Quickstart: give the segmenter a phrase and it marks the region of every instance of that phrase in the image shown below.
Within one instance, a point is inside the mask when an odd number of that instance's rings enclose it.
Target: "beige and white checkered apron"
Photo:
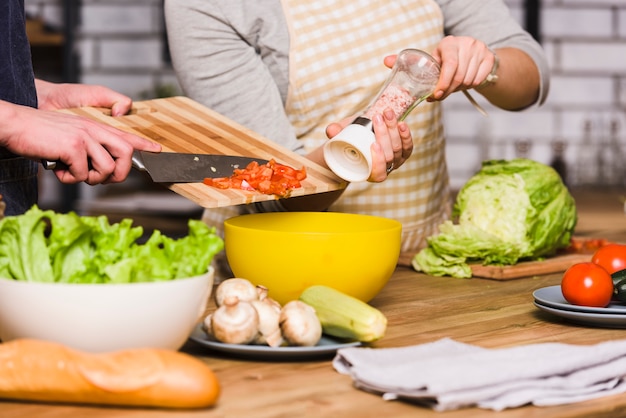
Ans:
[[[409,47],[431,51],[443,36],[443,23],[441,11],[434,0],[282,0],[289,27],[290,39],[290,83],[286,110],[298,137],[309,151],[323,144],[326,140],[325,129],[328,124],[352,115],[360,114],[376,94],[390,72],[383,64],[383,57]],[[413,155],[383,183],[352,183],[341,198],[329,209],[333,211],[368,214],[397,219],[403,223],[403,251],[415,251],[425,245],[425,238],[435,232],[437,227],[449,216],[447,168],[445,162],[445,145],[439,104],[422,103],[407,117],[415,144]]]

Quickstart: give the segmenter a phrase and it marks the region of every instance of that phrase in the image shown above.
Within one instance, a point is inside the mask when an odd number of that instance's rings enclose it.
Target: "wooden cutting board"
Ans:
[[[590,261],[592,255],[583,253],[575,253],[573,254],[565,254],[552,256],[540,261],[528,261],[522,262],[509,266],[488,266],[477,264],[470,265],[472,272],[472,277],[499,280],[509,280],[548,274],[563,272],[572,265],[576,263]],[[411,261],[416,253],[402,253],[398,261],[398,265],[412,268]]]
[[[338,190],[346,187],[347,183],[335,175],[329,170],[271,141],[200,104],[186,97],[173,97],[135,102],[132,111],[127,115],[112,118],[110,111],[91,107],[67,109],[62,112],[84,116],[152,140],[161,144],[164,151],[177,152],[218,154],[256,157],[268,160],[274,159],[278,162],[299,169],[306,165],[307,177],[302,183],[302,188],[292,190],[292,197]],[[164,186],[205,208],[229,206],[277,199],[274,195],[232,189],[222,190],[199,183],[181,183],[177,184],[164,184]]]

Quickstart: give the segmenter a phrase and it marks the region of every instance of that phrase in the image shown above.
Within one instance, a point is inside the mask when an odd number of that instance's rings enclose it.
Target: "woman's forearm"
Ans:
[[[475,89],[494,105],[507,110],[517,110],[525,108],[536,102],[539,94],[540,82],[540,78],[538,69],[533,60],[524,52],[515,48],[501,48],[494,51],[499,57],[499,64],[497,72],[498,79],[495,83],[480,87]]]

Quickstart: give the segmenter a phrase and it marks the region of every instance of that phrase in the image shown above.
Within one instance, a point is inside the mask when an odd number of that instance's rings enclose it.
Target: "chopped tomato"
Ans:
[[[564,251],[568,253],[584,253],[592,254],[598,249],[611,243],[609,240],[601,238],[591,239],[579,238],[571,237],[570,244]]]
[[[301,187],[301,181],[306,178],[306,167],[299,170],[289,166],[277,163],[273,159],[266,164],[262,165],[255,161],[251,162],[245,169],[235,169],[231,177],[217,178],[204,178],[204,184],[222,189],[226,189],[231,188],[244,190],[257,191],[266,194],[273,194],[282,197],[288,197],[292,189]]]
[[[225,177],[221,177],[223,178],[205,178],[204,181],[205,184],[210,185],[214,187],[222,189],[226,189],[230,188],[230,179]]]

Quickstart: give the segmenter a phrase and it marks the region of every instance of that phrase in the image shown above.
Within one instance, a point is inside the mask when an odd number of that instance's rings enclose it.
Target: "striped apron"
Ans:
[[[329,123],[361,114],[376,94],[390,73],[383,63],[384,57],[407,48],[416,48],[431,52],[443,36],[443,16],[435,0],[281,0],[289,27],[290,39],[290,79],[286,111],[298,137],[309,151],[322,145],[326,140],[325,129]],[[414,149],[411,157],[382,183],[353,183],[329,210],[373,215],[396,219],[403,224],[402,251],[416,251],[426,245],[425,238],[437,231],[437,227],[449,216],[448,181],[440,104],[423,102],[405,119],[410,126],[414,142]]]

